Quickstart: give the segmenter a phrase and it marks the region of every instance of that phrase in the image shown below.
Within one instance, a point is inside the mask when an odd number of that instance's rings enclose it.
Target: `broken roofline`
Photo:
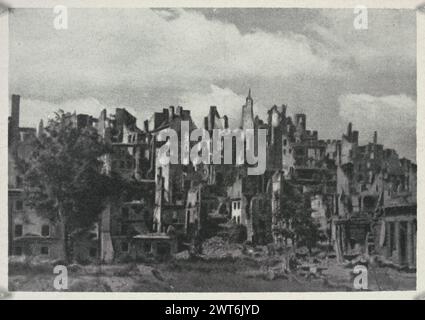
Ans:
[[[180,142],[179,141],[179,135],[173,128],[167,128],[157,133],[157,141],[167,142],[158,149],[158,157],[159,163],[163,166],[170,164],[180,164],[179,159],[181,159],[181,164],[188,165],[190,159],[195,165],[200,163],[211,164],[211,159],[213,164],[223,164],[223,157],[224,159],[224,164],[233,164],[233,145],[235,140],[236,148],[236,164],[241,165],[245,163],[245,155],[246,160],[249,165],[247,170],[248,175],[260,175],[264,173],[266,168],[266,145],[267,129],[212,129],[212,138],[207,130],[200,128],[195,129],[190,132],[189,121],[181,121]],[[190,142],[198,142],[190,148]],[[179,143],[181,153],[179,158]],[[257,155],[255,155],[255,149],[257,149]]]

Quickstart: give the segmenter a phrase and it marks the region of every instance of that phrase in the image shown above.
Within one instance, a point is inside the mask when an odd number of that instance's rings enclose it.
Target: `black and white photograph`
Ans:
[[[418,10],[411,8],[375,8],[360,4],[349,7],[213,7],[118,7],[74,7],[65,1],[52,7],[6,8],[8,31],[8,116],[7,140],[8,162],[7,235],[8,290],[12,295],[19,292],[260,293],[382,292],[417,291],[417,229],[417,20]]]

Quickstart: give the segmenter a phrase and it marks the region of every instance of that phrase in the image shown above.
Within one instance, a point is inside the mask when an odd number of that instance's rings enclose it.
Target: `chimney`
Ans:
[[[20,111],[20,96],[18,95],[12,95],[11,111],[11,115],[9,118],[9,131],[8,144],[11,145],[20,139],[19,134],[19,125],[20,119],[19,121]]]
[[[207,130],[211,130],[210,126],[209,125],[209,117],[204,117],[204,129]]]
[[[180,106],[178,106],[175,113],[176,116],[179,117],[181,116],[183,108]]]
[[[170,106],[169,109],[169,116],[170,122],[174,117],[175,113],[174,112],[174,106]]]
[[[190,113],[191,114],[190,110],[182,110],[182,112],[181,116],[185,118],[187,121],[190,117]]]
[[[40,137],[44,134],[44,124],[42,118],[39,123],[38,128],[37,137],[41,138]]]
[[[347,132],[347,136],[350,138],[352,134],[352,124],[351,121],[348,125]]]
[[[228,118],[225,114],[223,117],[224,123],[224,127],[226,130],[229,126],[228,122]]]
[[[208,127],[211,129],[215,128],[214,127],[215,121],[215,117],[217,113],[217,111],[216,106],[210,106],[210,111],[208,115]]]
[[[13,127],[14,128],[19,128],[19,124],[20,120],[19,118],[20,116],[20,96],[18,95],[12,95],[12,102],[11,119]]]
[[[377,144],[377,140],[378,136],[377,135],[377,131],[374,131],[373,139],[373,143],[376,144]]]
[[[354,143],[358,144],[359,131],[356,130],[352,132],[352,140],[350,140]]]
[[[296,122],[296,126],[302,129],[302,131],[305,131],[306,127],[306,115],[304,114],[296,114],[295,116]]]
[[[145,120],[144,123],[144,131],[147,132],[149,131],[149,120]]]
[[[169,109],[165,108],[163,108],[164,121],[165,120],[167,120],[168,122],[169,118]]]
[[[286,118],[286,114],[287,106],[283,104],[281,106],[282,114],[282,118]]]

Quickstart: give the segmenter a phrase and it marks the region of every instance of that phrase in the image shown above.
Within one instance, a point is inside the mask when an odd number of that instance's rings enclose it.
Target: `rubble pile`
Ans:
[[[227,242],[221,237],[216,236],[206,240],[202,245],[202,253],[205,258],[210,258],[217,259],[226,258],[230,257],[235,258],[243,257],[244,255],[243,251],[245,247],[241,244]]]

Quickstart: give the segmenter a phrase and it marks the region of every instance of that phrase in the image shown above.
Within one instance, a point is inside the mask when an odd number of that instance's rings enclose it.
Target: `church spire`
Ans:
[[[242,109],[242,117],[241,128],[246,129],[253,129],[254,127],[254,123],[253,104],[253,100],[251,96],[251,88],[249,88],[248,95],[246,98],[246,102]]]

